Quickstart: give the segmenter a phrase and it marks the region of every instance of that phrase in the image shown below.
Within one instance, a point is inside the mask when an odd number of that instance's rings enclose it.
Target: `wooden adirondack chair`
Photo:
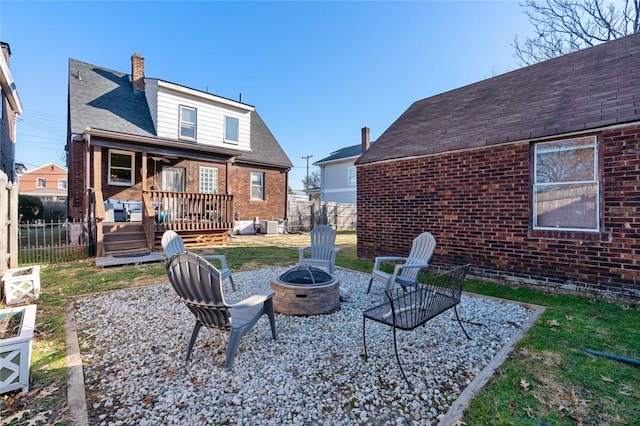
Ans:
[[[386,256],[376,257],[374,266],[368,286],[367,293],[369,293],[373,281],[375,280],[384,284],[386,290],[392,290],[396,282],[404,288],[415,285],[420,271],[427,268],[430,260],[436,248],[436,241],[432,234],[425,232],[416,237],[413,241],[411,251],[407,257],[391,256]],[[384,262],[391,262],[395,264],[393,273],[388,273],[380,269]]]
[[[169,259],[176,254],[181,253],[186,251],[184,243],[181,237],[174,230],[168,230],[164,232],[161,242],[161,245],[168,259]],[[229,279],[233,291],[236,291],[236,287],[227,262],[225,255],[218,255],[213,254],[201,256],[208,260],[214,260],[220,262],[220,267],[217,268],[220,272],[223,281]]]
[[[335,247],[336,231],[331,227],[327,225],[319,225],[310,232],[311,245],[299,248],[299,264],[304,265],[322,267],[326,268],[330,274],[333,274],[335,267],[335,258],[340,249]]]
[[[236,303],[231,303],[225,299],[220,272],[205,259],[192,252],[185,251],[172,256],[165,266],[170,283],[176,292],[196,318],[195,324],[187,351],[186,361],[188,360],[200,328],[204,326],[213,329],[218,329],[230,332],[225,358],[225,368],[230,369],[241,340],[245,333],[249,331],[263,315],[267,315],[269,320],[273,339],[277,339],[273,303],[274,290],[266,290]]]

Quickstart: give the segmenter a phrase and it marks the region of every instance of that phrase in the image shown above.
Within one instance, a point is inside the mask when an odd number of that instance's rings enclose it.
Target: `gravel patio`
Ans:
[[[189,362],[184,359],[195,318],[177,297],[168,283],[127,289],[79,298],[74,300],[75,314],[82,357],[89,422],[96,425],[213,424],[305,425],[396,424],[437,424],[471,383],[477,383],[482,371],[506,345],[513,344],[536,315],[536,309],[493,299],[463,295],[458,311],[472,340],[467,341],[451,310],[411,332],[398,332],[400,356],[414,389],[409,388],[402,377],[394,356],[391,328],[367,321],[368,362],[363,361],[362,310],[382,302],[385,297],[380,285],[365,295],[369,274],[338,269],[341,288],[351,296],[334,314],[304,317],[276,314],[278,341],[272,341],[267,319],[263,317],[243,338],[231,371],[222,369],[228,334],[204,329],[200,333]],[[269,279],[285,272],[288,266],[233,273],[238,292],[231,293],[227,282],[228,296],[239,299],[269,287]]]

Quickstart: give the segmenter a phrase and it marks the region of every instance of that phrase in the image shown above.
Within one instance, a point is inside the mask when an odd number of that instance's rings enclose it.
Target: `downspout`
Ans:
[[[90,143],[91,135],[85,132],[83,135],[83,140],[85,143],[85,174],[84,191],[86,198],[83,214],[85,218],[89,219],[90,217],[89,209],[90,203],[89,194],[90,182],[90,173],[91,169],[90,164]]]

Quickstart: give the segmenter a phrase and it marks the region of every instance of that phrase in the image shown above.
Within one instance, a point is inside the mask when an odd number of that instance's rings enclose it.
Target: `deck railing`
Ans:
[[[163,231],[169,229],[179,231],[220,230],[233,228],[233,196],[224,194],[196,193],[160,191],[144,191],[145,200],[147,195],[154,212],[153,217],[156,231]]]

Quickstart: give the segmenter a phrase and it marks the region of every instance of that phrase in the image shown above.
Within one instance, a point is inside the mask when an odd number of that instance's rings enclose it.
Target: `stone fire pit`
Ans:
[[[315,315],[332,313],[340,309],[340,299],[339,278],[315,267],[305,266],[298,266],[271,280],[271,288],[275,291],[274,308],[276,312],[289,315]]]

